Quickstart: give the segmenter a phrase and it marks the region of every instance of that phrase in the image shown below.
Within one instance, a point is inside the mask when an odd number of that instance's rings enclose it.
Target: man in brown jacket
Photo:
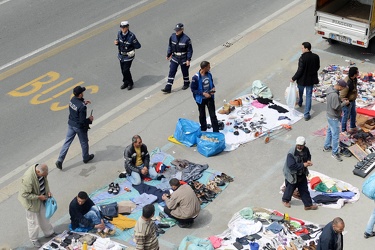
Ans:
[[[347,129],[347,122],[350,116],[350,130],[354,130],[356,127],[356,99],[358,94],[357,85],[357,78],[359,74],[358,69],[357,67],[351,67],[349,70],[348,76],[344,79],[347,83],[347,87],[340,91],[340,98],[342,101],[346,100],[350,101],[348,102],[350,103],[342,108],[343,114],[341,122],[341,131],[346,133]]]
[[[167,194],[163,194],[162,199],[165,201],[166,205],[164,208],[164,212],[169,216],[176,219],[178,221],[178,225],[182,228],[187,228],[191,227],[195,219],[198,215],[200,211],[201,207],[200,206],[200,202],[197,197],[193,189],[188,185],[181,185],[178,179],[172,178],[169,183],[171,187],[174,192],[169,196]]]

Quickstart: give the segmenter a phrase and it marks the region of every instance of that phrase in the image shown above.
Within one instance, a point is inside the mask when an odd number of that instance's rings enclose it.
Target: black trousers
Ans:
[[[134,85],[132,77],[130,70],[132,63],[133,60],[130,61],[126,61],[122,62],[120,61],[121,70],[123,77],[123,82],[125,85],[125,87],[132,86]]]
[[[182,219],[177,218],[172,215],[171,216],[171,211],[166,205],[164,208],[164,212],[170,217],[178,221],[178,223],[183,224],[189,224],[194,222],[194,218]]]
[[[303,176],[298,179],[297,183],[293,184],[290,183],[286,180],[285,179],[286,188],[283,195],[282,200],[284,202],[290,202],[292,196],[295,189],[298,188],[299,194],[300,192],[301,199],[305,207],[311,206],[312,205],[312,201],[308,188],[308,184],[306,176]]]
[[[213,132],[219,132],[219,127],[217,118],[216,113],[215,105],[214,100],[213,98],[206,98],[208,99],[203,99],[201,104],[198,104],[197,102],[199,114],[199,119],[201,127],[201,131],[206,131],[207,129],[207,125],[206,112],[205,107],[207,106],[211,122],[213,130]]]
[[[189,66],[186,66],[186,58],[182,59],[180,59],[172,58],[170,61],[170,68],[168,76],[168,81],[167,81],[169,85],[172,85],[174,81],[175,76],[179,65],[180,65],[183,76],[184,84],[185,86],[189,86],[190,83],[189,78]]]

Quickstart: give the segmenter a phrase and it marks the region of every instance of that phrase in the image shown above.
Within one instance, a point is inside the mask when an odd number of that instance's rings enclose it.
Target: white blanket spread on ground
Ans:
[[[282,128],[282,124],[290,125],[295,123],[303,117],[303,114],[294,109],[291,109],[287,106],[277,101],[273,100],[273,103],[282,107],[290,112],[284,113],[280,113],[274,109],[268,108],[268,105],[262,108],[254,107],[251,103],[255,100],[249,95],[245,95],[238,98],[242,100],[243,106],[241,107],[237,107],[229,115],[217,113],[222,107],[216,111],[216,113],[218,120],[224,122],[224,130],[220,131],[225,137],[226,146],[225,151],[232,151],[239,147],[240,145],[264,136],[268,133],[274,131]],[[261,134],[257,137],[255,135],[256,131],[252,131],[250,128],[250,123],[258,124],[261,120],[265,123],[260,125],[262,127],[256,130]],[[252,132],[246,133],[241,129],[234,129],[235,125],[247,128]],[[283,116],[290,119],[278,119]],[[235,131],[239,131],[238,135],[233,134]],[[208,116],[208,123],[211,123]]]
[[[308,186],[310,193],[311,198],[312,198],[322,193],[311,189],[310,182],[310,181],[313,177],[317,176],[325,183],[327,182],[335,184],[339,191],[342,190],[346,190],[352,192],[356,194],[350,199],[344,198],[339,199],[336,203],[332,204],[317,204],[323,207],[331,208],[335,209],[339,209],[344,206],[345,203],[354,203],[359,200],[360,196],[360,192],[358,188],[348,183],[338,179],[332,178],[321,173],[315,171],[309,170],[310,174],[308,178],[309,183]],[[285,183],[283,183],[280,188],[280,193],[283,194],[283,188],[285,187]],[[296,198],[291,197],[294,199]],[[335,193],[330,193],[333,194]]]

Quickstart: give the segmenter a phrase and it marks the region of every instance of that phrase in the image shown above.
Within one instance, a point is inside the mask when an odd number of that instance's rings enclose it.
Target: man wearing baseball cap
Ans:
[[[343,99],[341,100],[339,96],[339,92],[347,88],[347,83],[343,79],[339,79],[334,86],[330,86],[326,91],[327,99],[327,107],[326,109],[327,113],[328,127],[325,141],[323,151],[326,152],[332,152],[332,157],[341,163],[342,159],[339,154],[339,139],[340,127],[342,108],[350,103],[348,99]]]
[[[176,24],[174,30],[176,31],[170,37],[168,46],[167,55],[166,59],[170,61],[170,68],[167,83],[165,87],[161,91],[165,93],[171,93],[171,91],[175,76],[179,65],[180,65],[183,76],[184,84],[182,88],[184,90],[188,89],[190,84],[189,77],[189,70],[191,58],[192,58],[193,50],[190,38],[184,33],[184,25],[181,23]]]
[[[76,86],[73,90],[74,95],[71,99],[69,105],[69,111],[68,130],[65,141],[59,155],[58,159],[55,164],[58,169],[62,170],[62,164],[65,158],[70,146],[74,139],[77,133],[81,146],[82,150],[83,162],[87,163],[94,158],[94,154],[89,154],[88,136],[87,133],[90,125],[95,118],[91,115],[87,118],[87,105],[92,103],[88,100],[84,100],[83,94],[86,88],[81,86]]]
[[[309,149],[305,146],[306,140],[303,136],[299,136],[296,140],[296,145],[291,148],[288,153],[286,161],[284,165],[283,171],[285,179],[285,185],[286,187],[282,199],[283,205],[288,208],[291,207],[290,203],[294,190],[298,188],[305,210],[314,210],[318,209],[318,206],[313,204],[308,188],[308,184],[307,177],[309,173],[308,168],[314,164],[311,161],[311,155]]]
[[[126,89],[131,90],[134,84],[130,70],[133,61],[135,57],[135,49],[141,48],[141,45],[137,39],[134,33],[129,30],[129,21],[122,21],[120,24],[120,31],[118,31],[117,37],[114,43],[118,48],[118,58],[120,62],[121,70],[123,77],[123,84],[121,85],[121,89]]]

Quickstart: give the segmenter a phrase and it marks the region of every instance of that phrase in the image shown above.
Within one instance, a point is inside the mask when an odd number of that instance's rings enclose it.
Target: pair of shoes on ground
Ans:
[[[317,210],[318,208],[318,206],[316,205],[312,205],[310,206],[306,206],[305,205],[304,210]]]
[[[113,236],[116,232],[117,231],[107,228],[106,228],[103,230],[97,231],[97,235],[98,235],[103,238],[108,238],[106,237]]]
[[[92,160],[93,158],[94,160],[94,154],[90,154],[88,159],[82,161],[85,163],[85,164]]]
[[[114,184],[116,183],[113,182],[109,184],[108,193],[111,194],[117,195],[120,191],[120,187],[118,183]]]
[[[371,233],[364,232],[364,238],[368,239],[366,238],[374,237],[375,236],[375,232],[371,232]]]
[[[127,88],[129,90],[133,89],[133,85],[129,85],[123,84],[123,86],[122,84],[120,88],[123,89]]]

